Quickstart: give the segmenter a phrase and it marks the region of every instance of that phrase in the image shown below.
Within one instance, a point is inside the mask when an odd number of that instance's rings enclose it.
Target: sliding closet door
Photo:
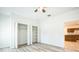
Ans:
[[[37,43],[38,41],[38,27],[36,26],[32,26],[32,43]]]
[[[23,24],[18,24],[18,45],[28,44],[27,43],[27,25]]]

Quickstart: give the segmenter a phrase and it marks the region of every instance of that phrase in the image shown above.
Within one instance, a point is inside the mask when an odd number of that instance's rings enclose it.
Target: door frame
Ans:
[[[16,41],[17,47],[18,49],[18,38],[19,40],[18,36],[19,36],[18,34],[19,30],[18,32],[19,28],[18,29],[19,25],[20,24],[22,24],[27,26],[28,29],[28,26],[27,24],[19,23],[17,23],[17,41],[16,39],[17,43]],[[27,44],[28,42],[28,32],[27,34]]]

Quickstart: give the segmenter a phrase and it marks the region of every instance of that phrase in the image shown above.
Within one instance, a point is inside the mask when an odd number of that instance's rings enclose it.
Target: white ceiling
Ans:
[[[48,14],[51,14],[53,16],[59,15],[66,12],[77,9],[79,9],[79,8],[73,7],[47,7],[46,9],[46,13],[43,13],[40,11],[36,13],[33,11],[38,7],[0,7],[0,13],[4,13],[8,15],[10,15],[12,13],[26,17],[30,18],[37,19],[41,17],[42,18],[43,17],[47,17]]]

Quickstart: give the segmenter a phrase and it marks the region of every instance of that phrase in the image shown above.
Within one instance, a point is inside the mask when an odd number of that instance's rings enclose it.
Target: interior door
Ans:
[[[32,26],[32,43],[37,43],[38,41],[38,27],[36,26]]]
[[[18,45],[28,44],[27,43],[27,25],[23,24],[18,24]]]

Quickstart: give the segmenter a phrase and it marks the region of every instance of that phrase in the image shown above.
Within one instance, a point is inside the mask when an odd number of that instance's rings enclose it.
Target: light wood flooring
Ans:
[[[16,49],[6,48],[2,48],[1,47],[0,52],[64,52],[64,49],[59,47],[49,45],[45,44],[38,43],[30,45],[29,46],[25,45],[21,46],[20,47]]]
[[[65,41],[65,50],[76,51],[78,52],[79,50],[79,40],[75,41],[77,42]]]

